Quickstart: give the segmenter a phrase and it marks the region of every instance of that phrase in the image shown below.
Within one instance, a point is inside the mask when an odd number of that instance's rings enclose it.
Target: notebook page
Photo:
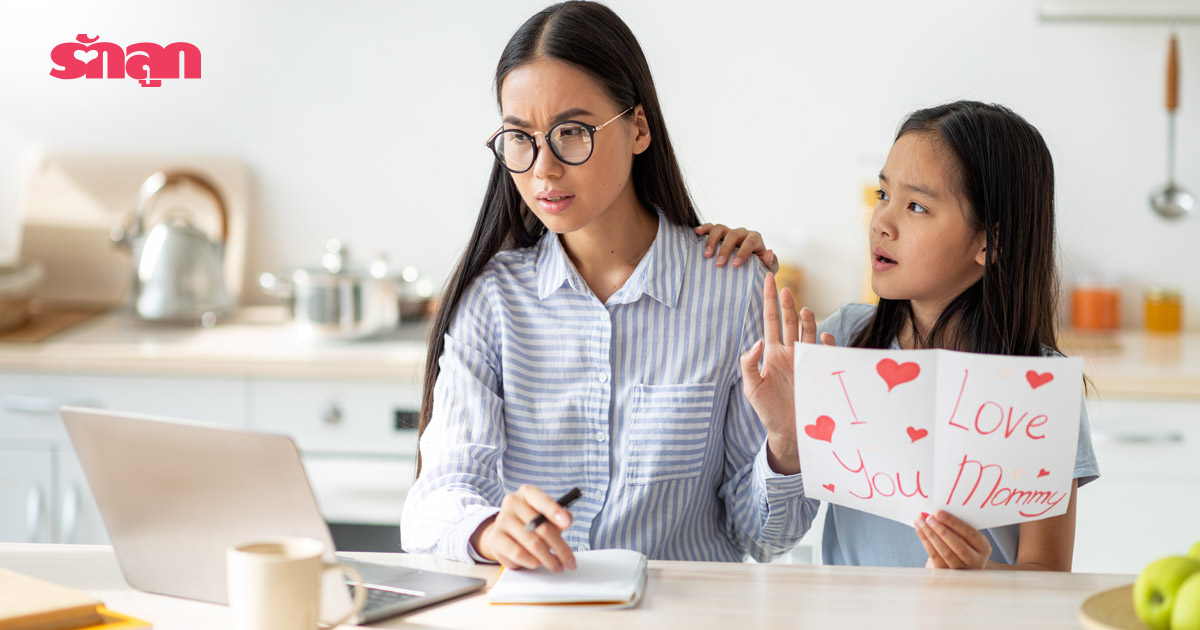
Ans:
[[[489,600],[493,603],[535,603],[539,604],[628,602],[633,600],[644,582],[646,559],[639,551],[608,549],[575,552],[577,570],[555,574],[543,567],[536,570],[504,570],[494,586],[489,590]]]

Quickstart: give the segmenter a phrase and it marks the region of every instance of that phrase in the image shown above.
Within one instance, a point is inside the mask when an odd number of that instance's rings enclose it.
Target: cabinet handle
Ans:
[[[56,542],[65,543],[72,543],[76,542],[80,497],[80,493],[76,485],[70,485],[64,494],[62,506],[59,533],[60,539]]]
[[[1098,441],[1125,444],[1178,444],[1185,441],[1181,432],[1170,430],[1133,430],[1127,431],[1093,430],[1093,439]]]
[[[321,419],[325,424],[332,425],[340,424],[343,417],[342,411],[340,407],[337,403],[329,403],[321,414]]]
[[[43,501],[41,489],[35,486],[30,488],[27,498],[26,507],[26,520],[27,542],[34,543],[40,541],[42,526],[42,505]]]

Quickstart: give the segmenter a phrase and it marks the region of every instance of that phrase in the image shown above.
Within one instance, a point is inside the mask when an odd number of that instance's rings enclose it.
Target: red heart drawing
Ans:
[[[1037,476],[1039,478],[1046,476],[1050,474],[1049,471],[1043,468],[1039,472]]]
[[[1036,371],[1030,370],[1026,374],[1026,378],[1032,389],[1036,389],[1054,379],[1053,373],[1048,372],[1039,374]]]
[[[822,487],[831,493],[833,493],[835,489],[835,485],[833,484],[823,484]]]
[[[887,384],[889,393],[896,386],[913,380],[917,378],[920,372],[920,366],[913,362],[908,362],[901,364],[897,364],[893,359],[883,359],[877,365],[877,371]]]
[[[804,431],[810,437],[816,440],[826,441],[831,443],[832,434],[835,427],[835,423],[830,417],[822,415],[817,418],[815,424],[805,426]]]
[[[928,431],[924,429],[917,429],[913,427],[908,427],[907,430],[908,435],[910,438],[911,442],[915,442],[927,436],[928,435]]]

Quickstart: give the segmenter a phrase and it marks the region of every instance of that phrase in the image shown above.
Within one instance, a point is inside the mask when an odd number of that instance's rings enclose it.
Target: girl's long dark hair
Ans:
[[[903,123],[896,138],[912,133],[928,134],[952,155],[957,167],[957,189],[967,209],[967,220],[973,230],[985,232],[987,257],[982,278],[950,302],[931,329],[924,335],[919,334],[908,300],[881,299],[872,319],[857,335],[851,346],[886,349],[911,321],[916,348],[938,347],[971,352],[1010,355],[1041,356],[1046,348],[1058,352],[1055,323],[1058,288],[1055,257],[1054,176],[1052,157],[1039,131],[1021,117],[1003,106],[970,101],[960,101],[914,112]]]
[[[555,59],[574,64],[596,80],[619,111],[641,103],[649,127],[651,142],[647,150],[633,158],[632,181],[640,203],[650,212],[661,211],[665,221],[690,228],[700,224],[673,150],[645,55],[629,27],[608,7],[594,2],[571,1],[550,6],[528,19],[510,38],[497,65],[494,82],[498,104],[503,80],[514,68],[539,59]],[[547,232],[545,227],[524,203],[509,173],[495,162],[472,236],[447,285],[430,331],[418,435],[422,434],[432,418],[434,385],[438,377],[444,337],[464,292],[492,257],[502,249],[532,246]]]

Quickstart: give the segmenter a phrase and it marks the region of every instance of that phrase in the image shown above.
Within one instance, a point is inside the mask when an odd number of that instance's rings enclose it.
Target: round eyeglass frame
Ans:
[[[502,126],[490,136],[485,145],[493,154],[500,165],[510,172],[517,174],[527,172],[536,164],[538,153],[540,149],[535,136],[540,134],[546,139],[546,145],[557,159],[563,163],[574,166],[581,165],[587,162],[594,151],[594,137],[596,133],[611,123],[632,111],[636,107],[636,103],[605,122],[595,126],[576,120],[565,120],[557,123],[544,132],[539,131],[530,133],[517,129],[506,129]],[[574,124],[583,127],[589,133],[589,153],[582,160],[572,161],[565,159],[548,139],[555,129],[566,124]],[[529,166],[520,170],[509,167],[495,145],[497,139],[504,133],[516,133],[526,136],[531,142],[533,151]]]

